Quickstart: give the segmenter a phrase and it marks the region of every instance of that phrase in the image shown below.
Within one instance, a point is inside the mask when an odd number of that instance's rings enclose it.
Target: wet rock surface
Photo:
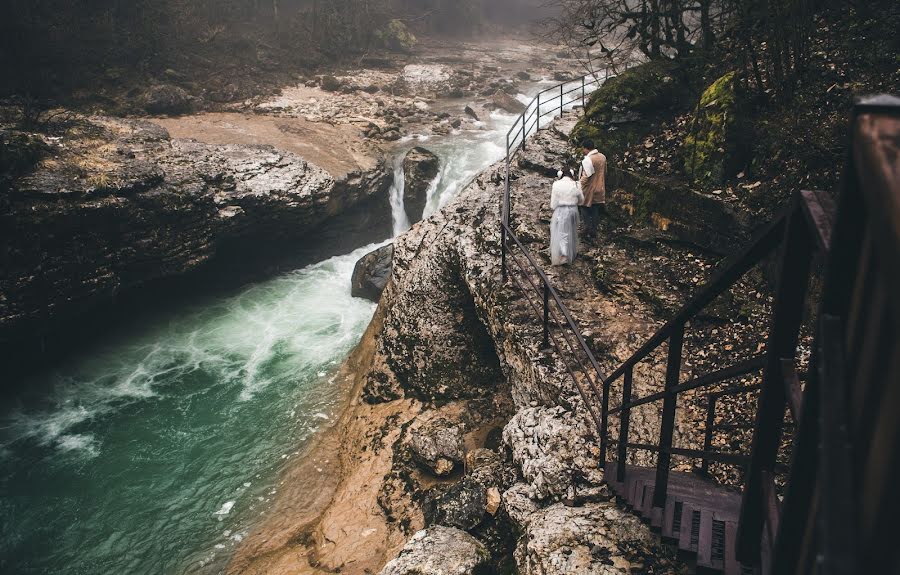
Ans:
[[[377,249],[364,256],[356,264],[351,280],[351,293],[353,297],[361,297],[377,303],[390,277],[393,254],[393,245],[390,244]]]
[[[435,526],[415,534],[397,557],[388,563],[381,572],[381,575],[476,575],[484,573],[489,564],[489,556],[486,548],[476,539],[462,530],[440,526]]]
[[[512,114],[520,114],[525,111],[526,105],[511,95],[505,92],[498,91],[491,97],[490,102],[496,108]]]
[[[428,200],[428,193],[434,180],[439,173],[440,165],[440,160],[434,153],[422,147],[415,147],[406,154],[403,164],[405,180],[404,195],[404,206],[411,223],[416,223],[422,219],[424,209]]]

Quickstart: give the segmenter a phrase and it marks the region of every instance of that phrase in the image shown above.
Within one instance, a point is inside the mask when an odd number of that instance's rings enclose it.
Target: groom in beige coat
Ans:
[[[585,234],[588,239],[593,239],[596,235],[597,227],[601,212],[605,212],[606,192],[606,179],[607,157],[596,149],[592,140],[583,140],[582,146],[585,157],[582,163],[579,181],[584,197],[584,201],[581,207],[582,216],[585,226]]]

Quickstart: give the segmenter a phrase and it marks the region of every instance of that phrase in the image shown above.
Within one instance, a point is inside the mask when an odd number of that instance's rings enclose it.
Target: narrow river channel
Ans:
[[[0,571],[9,573],[148,574],[193,572],[223,563],[276,493],[278,472],[332,421],[348,390],[334,383],[334,372],[359,340],[374,313],[375,305],[350,296],[350,278],[355,262],[377,244],[248,286],[238,293],[168,310],[92,348],[88,354],[16,385],[15,398],[0,409]],[[408,139],[398,154],[415,145],[425,145],[441,157],[441,172],[432,186],[426,215],[446,204],[480,171],[503,156],[506,131],[516,118],[497,113],[485,119],[486,129],[460,132],[446,137]],[[397,220],[395,233],[407,227]]]

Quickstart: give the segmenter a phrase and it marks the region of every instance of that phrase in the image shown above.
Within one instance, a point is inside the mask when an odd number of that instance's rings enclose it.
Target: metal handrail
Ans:
[[[601,401],[601,418],[598,417],[588,393],[567,363],[566,369],[592,416],[601,442],[601,455],[604,460],[607,439],[602,430],[606,429],[608,409],[608,390],[602,383],[605,379],[596,359],[584,340],[581,332],[559,294],[534,258],[510,227],[510,169],[511,159],[519,149],[524,149],[527,138],[534,131],[540,130],[541,119],[558,112],[562,114],[567,106],[577,103],[577,98],[566,101],[565,97],[580,90],[582,106],[585,102],[589,87],[599,84],[603,81],[591,75],[586,75],[571,81],[562,83],[539,92],[526,107],[507,132],[505,184],[501,218],[501,249],[502,275],[504,283],[508,276],[507,265],[509,241],[523,254],[529,266],[538,277],[540,287],[536,286],[521,263],[513,255],[512,260],[525,276],[532,289],[539,289],[543,296],[543,345],[548,348],[551,342],[562,357],[563,351],[550,328],[551,314],[559,326],[564,326],[561,335],[589,383],[591,393]],[[542,109],[549,101],[541,101],[542,95],[559,90],[558,106],[548,111]],[[525,288],[513,274],[513,280],[535,312],[539,313],[539,306],[531,301]],[[580,82],[579,86],[567,91],[565,86],[573,82]],[[574,334],[574,344],[565,333],[565,326]],[[588,359],[589,367],[578,357],[580,351]],[[557,308],[562,316],[562,321],[556,316],[551,303]]]

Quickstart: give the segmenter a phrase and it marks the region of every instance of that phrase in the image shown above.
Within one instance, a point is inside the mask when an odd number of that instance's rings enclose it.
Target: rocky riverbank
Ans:
[[[233,285],[286,258],[315,259],[338,253],[347,246],[332,246],[314,233],[327,221],[334,236],[367,229],[369,237],[356,239],[364,244],[390,234],[390,217],[386,194],[391,175],[389,165],[376,149],[363,164],[338,172],[338,177],[294,153],[266,145],[212,144],[172,137],[162,126],[142,120],[74,116],[58,127],[54,135],[34,140],[41,158],[33,169],[16,179],[2,196],[3,272],[0,282],[0,338],[10,360],[61,344],[77,331],[80,337],[93,331],[92,325],[103,323],[103,314],[120,301],[135,297],[142,306],[154,298],[154,291],[177,281],[175,293],[193,290],[208,271],[215,285]],[[305,250],[290,247],[316,242]]]
[[[333,446],[341,446],[318,459],[338,460],[340,479],[327,500],[303,507],[304,523],[276,542],[267,524],[286,525],[297,508],[286,495],[237,555],[232,572],[269,573],[479,573],[486,569],[531,574],[658,572],[679,572],[686,568],[654,540],[648,528],[612,502],[599,466],[596,433],[561,357],[542,348],[540,324],[514,285],[500,282],[498,222],[503,183],[500,164],[481,174],[453,203],[394,241],[392,272],[373,323],[346,372],[355,382],[351,403],[334,432]],[[550,269],[547,249],[549,172],[569,154],[567,140],[577,118],[572,114],[533,138],[513,169],[513,221],[517,233],[550,274],[604,370],[611,370],[638,348],[664,320],[673,306],[707,278],[717,259],[711,252],[625,220],[606,219],[599,242],[586,246],[573,267]],[[710,340],[727,341],[735,354],[758,350],[754,336],[763,330],[767,298],[746,284],[742,293],[719,305],[687,335],[687,346],[698,351],[682,368],[687,379],[723,361],[702,351]],[[635,375],[636,395],[656,392],[664,377],[665,358],[655,354],[640,365]],[[632,412],[634,441],[653,442],[659,415],[652,405]],[[675,438],[679,445],[694,446],[702,439],[693,432],[702,413],[692,408],[679,413]],[[715,316],[739,308],[747,311],[739,322],[723,322]],[[611,192],[612,201],[629,202],[628,189]],[[636,453],[636,462],[653,457]],[[687,471],[691,462],[676,463]]]

